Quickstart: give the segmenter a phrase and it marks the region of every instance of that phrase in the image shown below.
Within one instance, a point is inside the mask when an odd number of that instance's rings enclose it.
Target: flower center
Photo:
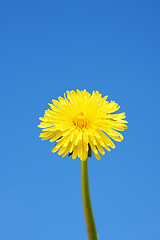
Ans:
[[[74,118],[73,120],[73,124],[77,127],[82,128],[86,128],[88,126],[89,122],[88,118],[87,118],[85,113],[84,112],[79,112]]]

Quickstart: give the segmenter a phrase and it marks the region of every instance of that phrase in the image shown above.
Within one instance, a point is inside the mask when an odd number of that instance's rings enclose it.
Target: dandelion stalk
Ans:
[[[87,227],[88,235],[89,240],[98,240],[94,218],[92,210],[91,202],[90,197],[89,189],[88,172],[87,160],[85,161],[81,161],[81,184],[82,198],[84,213]]]

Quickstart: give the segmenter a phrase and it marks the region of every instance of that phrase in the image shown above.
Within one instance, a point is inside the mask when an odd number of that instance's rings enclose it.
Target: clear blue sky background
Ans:
[[[64,239],[75,240],[87,240],[87,235],[81,199],[80,172],[80,159],[72,160],[71,156],[63,158],[56,153],[52,153],[53,144],[48,141],[41,141],[39,137],[40,130],[37,126],[39,122],[39,117],[43,115],[52,99],[56,99],[67,90],[86,89],[90,92],[97,90],[103,95],[108,95],[110,100],[114,100],[121,106],[121,110],[126,112],[128,122],[128,128],[124,133],[124,141],[116,144],[116,149],[106,153],[99,162],[93,157],[89,161],[89,175],[91,196],[99,240],[160,240],[160,188],[159,123],[160,116],[159,109],[160,85],[160,1],[125,0],[105,1],[83,1],[64,0],[48,1],[35,0],[21,1],[1,0],[0,7],[0,95],[1,113],[0,190],[0,240],[60,240]]]

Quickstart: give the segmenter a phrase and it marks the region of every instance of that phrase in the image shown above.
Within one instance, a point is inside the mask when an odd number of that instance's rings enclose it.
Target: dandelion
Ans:
[[[109,151],[116,147],[112,140],[120,142],[123,140],[123,135],[118,131],[122,131],[127,128],[125,117],[125,113],[112,114],[121,107],[114,101],[106,101],[108,96],[103,96],[97,91],[93,91],[91,94],[85,90],[81,91],[77,90],[75,91],[67,91],[63,98],[59,96],[58,100],[52,100],[53,105],[49,103],[50,109],[46,110],[44,116],[39,118],[42,121],[38,127],[42,128],[42,133],[40,133],[40,139],[45,140],[50,139],[50,142],[56,142],[52,152],[58,151],[58,154],[64,157],[68,154],[72,156],[73,159],[80,158],[81,162],[81,183],[82,199],[88,234],[89,240],[98,240],[97,236],[95,224],[91,204],[89,190],[87,158],[87,156],[91,157],[91,149],[96,157],[100,161],[100,154],[105,155],[105,149]]]
[[[99,160],[100,158],[100,154],[104,155],[105,153],[104,149],[110,150],[110,148],[115,148],[114,142],[110,139],[120,142],[123,140],[123,135],[115,130],[122,131],[128,127],[123,123],[127,123],[127,121],[123,120],[125,117],[125,113],[111,114],[115,112],[120,108],[118,104],[113,101],[107,102],[107,96],[102,98],[101,94],[97,91],[93,91],[92,95],[85,90],[81,91],[77,90],[78,91],[67,91],[67,98],[64,93],[64,98],[60,97],[56,100],[52,100],[53,104],[49,104],[51,109],[46,110],[44,116],[40,118],[41,122],[39,126],[41,128],[43,128],[40,137],[43,141],[44,140],[50,139],[50,143],[56,141],[56,144],[52,151],[53,153],[58,151],[58,154],[63,156],[64,158],[67,154],[71,155],[74,160],[77,156],[82,160],[80,161],[85,161],[92,150],[95,156]]]

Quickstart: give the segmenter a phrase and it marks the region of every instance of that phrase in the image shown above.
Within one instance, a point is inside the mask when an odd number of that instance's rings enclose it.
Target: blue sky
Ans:
[[[126,111],[128,123],[128,129],[124,131],[124,141],[116,144],[116,148],[110,152],[106,152],[99,162],[93,156],[89,161],[89,176],[91,197],[99,240],[160,240],[160,189],[159,126],[160,52],[160,1],[117,1],[82,1],[40,1],[9,1],[2,0],[0,4],[0,56],[0,75],[1,83],[0,92],[1,114],[0,199],[0,240],[51,240],[74,239],[78,240],[87,239],[87,235],[81,199],[80,172],[80,159],[72,160],[71,156],[63,158],[56,153],[52,153],[53,144],[48,141],[41,141],[39,137],[40,129],[38,129],[39,117],[43,115],[52,99],[56,99],[67,90],[86,89],[90,92],[97,90],[103,95],[108,95],[108,100],[115,100],[121,107],[120,112]]]

